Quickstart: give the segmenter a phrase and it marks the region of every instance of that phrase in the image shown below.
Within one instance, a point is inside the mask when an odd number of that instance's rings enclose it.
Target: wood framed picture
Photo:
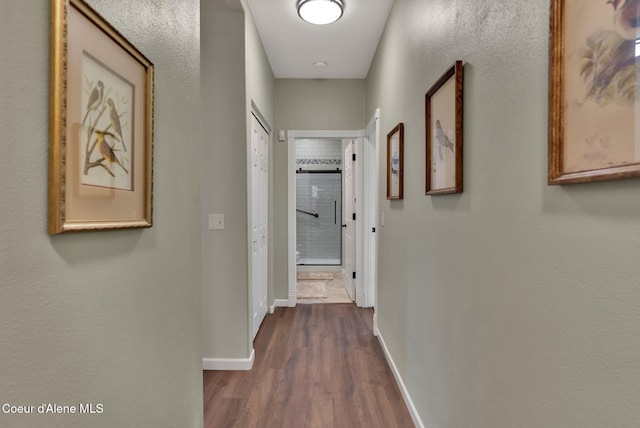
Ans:
[[[52,0],[50,113],[49,205],[48,230],[50,234],[81,231],[152,227],[153,127],[153,64],[99,15],[81,0]]]
[[[398,200],[403,199],[403,163],[404,157],[403,153],[404,145],[404,124],[400,123],[387,134],[387,199],[392,200]]]
[[[640,9],[638,1],[615,0],[591,2],[580,0],[551,0],[550,73],[548,167],[548,184],[578,183],[640,176],[640,106],[638,98],[638,82],[640,46],[640,32],[638,28]]]
[[[463,116],[463,66],[462,61],[456,61],[454,65],[444,73],[428,91],[425,96],[426,126],[426,194],[433,195],[456,193],[462,192]]]

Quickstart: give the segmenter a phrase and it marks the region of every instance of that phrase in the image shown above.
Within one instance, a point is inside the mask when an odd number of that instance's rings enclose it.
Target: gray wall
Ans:
[[[276,79],[275,88],[275,130],[356,130],[365,128],[365,80],[317,80],[295,79]],[[288,266],[287,252],[288,238],[288,217],[287,213],[288,199],[287,165],[288,155],[286,142],[275,142],[273,154],[273,241],[273,295],[275,299],[288,299],[288,280],[287,276]]]
[[[252,101],[269,123],[273,123],[273,96],[274,79],[250,13],[244,13],[240,2],[231,2],[232,6],[224,0],[216,0],[202,3],[202,66],[203,108],[202,197],[202,291],[203,357],[244,359],[250,356],[252,348],[250,326],[251,291],[248,270],[248,211],[247,154],[251,123],[249,119]],[[208,213],[223,213],[225,217],[225,230],[208,230]]]
[[[27,405],[45,403],[72,405],[88,402],[105,404],[103,415],[45,415],[11,416],[0,413],[0,426],[41,427],[112,427],[117,426],[202,427],[202,388],[199,309],[200,291],[199,169],[200,141],[200,99],[199,2],[192,0],[89,1],[93,6],[155,64],[155,126],[154,227],[148,230],[89,233],[51,237],[46,234],[47,204],[50,1],[9,1],[0,15],[1,86],[0,123],[5,149],[0,170],[0,267],[2,275],[0,291],[0,402]]]
[[[380,174],[380,209],[385,214],[385,226],[380,228],[379,300],[378,305],[379,327],[424,422],[429,428],[486,427],[636,427],[640,413],[640,299],[638,249],[640,242],[640,179],[560,187],[546,185],[549,2],[503,2],[483,0],[469,2],[397,0],[367,79],[367,118],[380,106],[383,136],[400,121],[405,123],[405,200],[391,203],[385,199],[384,174]],[[464,59],[464,194],[433,197],[424,196],[424,93],[455,60]],[[381,163],[385,163],[386,151],[381,149]]]
[[[202,104],[203,118],[202,195],[202,265],[203,279],[202,302],[203,336],[203,358],[246,358],[250,352],[247,342],[248,314],[247,310],[248,286],[246,244],[247,239],[246,152],[244,15],[242,11],[234,11],[215,6],[221,2],[202,2]],[[225,230],[208,230],[208,213],[225,213]]]

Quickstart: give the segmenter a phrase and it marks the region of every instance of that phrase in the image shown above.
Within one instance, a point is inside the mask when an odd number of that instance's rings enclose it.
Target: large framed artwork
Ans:
[[[638,96],[638,74],[640,70],[640,34],[638,30],[640,7],[638,0],[585,1],[581,0],[551,0],[550,73],[548,167],[548,184],[557,184],[587,182],[640,176],[640,106]]]
[[[462,61],[456,61],[433,85],[427,92],[425,96],[426,150],[426,195],[436,195],[458,193],[462,192],[462,184],[463,94],[463,66]]]
[[[49,199],[48,230],[50,234],[81,231],[152,227],[153,127],[153,64],[99,15],[81,0],[52,0],[50,118]]]
[[[392,200],[399,200],[403,199],[403,185],[404,137],[404,124],[399,122],[387,135],[387,199]]]

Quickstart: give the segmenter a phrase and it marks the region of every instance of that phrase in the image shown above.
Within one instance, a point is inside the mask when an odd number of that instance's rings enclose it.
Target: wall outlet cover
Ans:
[[[209,214],[209,229],[212,230],[220,230],[224,229],[224,214]]]

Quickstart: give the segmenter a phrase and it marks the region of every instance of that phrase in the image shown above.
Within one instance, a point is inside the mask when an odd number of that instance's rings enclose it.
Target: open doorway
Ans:
[[[296,263],[297,267],[316,267],[321,270],[325,267],[335,267],[342,265],[342,192],[343,166],[342,143],[340,139],[317,139],[303,138],[296,140]]]
[[[377,193],[377,181],[365,180],[365,176],[372,174],[369,166],[364,166],[365,140],[365,129],[340,131],[331,130],[323,131],[288,131],[288,216],[289,220],[288,233],[288,306],[295,307],[297,298],[296,286],[298,273],[298,237],[297,233],[298,209],[304,210],[297,205],[296,183],[297,179],[296,148],[296,140],[305,139],[336,139],[343,142],[343,150],[350,141],[352,144],[351,161],[353,186],[353,207],[349,209],[343,209],[343,219],[341,226],[345,224],[348,217],[352,223],[352,230],[354,251],[353,262],[355,269],[349,272],[344,272],[353,285],[353,292],[356,304],[362,307],[371,307],[375,301],[375,296],[370,296],[376,289],[375,284],[363,283],[363,277],[370,278],[366,281],[376,280],[372,274],[364,275],[364,250],[370,246],[370,233],[375,233],[375,226],[370,228],[372,215],[363,216],[365,207],[365,200],[371,197],[366,194]],[[344,269],[345,261],[344,253],[346,249],[343,242],[340,270]],[[374,145],[366,150],[377,151],[377,140]],[[377,132],[368,134],[370,138],[377,138]],[[365,219],[367,219],[368,232],[364,232]],[[369,262],[368,269],[378,269]],[[369,208],[375,204],[369,201]],[[343,192],[344,190],[344,172],[343,174]],[[373,156],[376,162],[378,157]],[[369,186],[374,186],[373,191]],[[377,206],[372,209],[377,211]]]
[[[343,261],[345,257],[343,239],[344,209],[343,211],[345,165],[343,151],[343,140],[339,138],[295,138],[295,192],[296,252],[296,304],[317,303],[352,303],[354,299],[347,292],[348,282],[342,272]]]

